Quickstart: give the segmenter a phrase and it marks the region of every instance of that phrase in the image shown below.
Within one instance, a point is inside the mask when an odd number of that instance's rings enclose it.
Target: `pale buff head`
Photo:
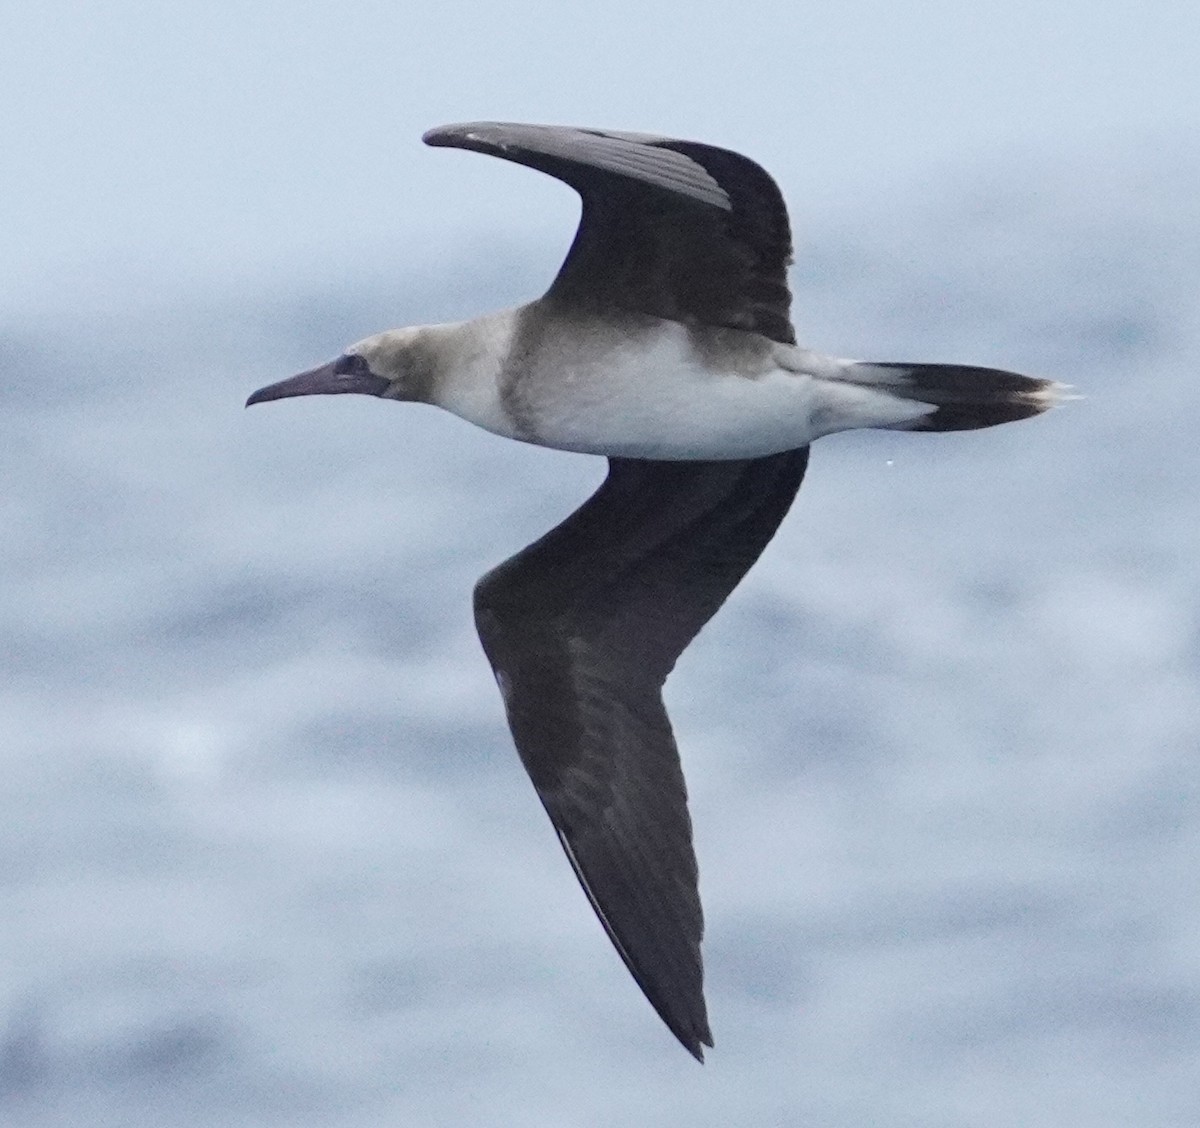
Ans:
[[[382,332],[352,344],[335,360],[254,392],[247,401],[247,405],[290,397],[319,394],[364,394],[398,400],[425,400],[433,378],[434,360],[421,326]]]

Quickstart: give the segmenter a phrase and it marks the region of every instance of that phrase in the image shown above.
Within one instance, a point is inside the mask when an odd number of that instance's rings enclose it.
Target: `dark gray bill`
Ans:
[[[390,382],[386,378],[370,373],[341,373],[336,372],[337,360],[289,378],[257,390],[247,399],[246,406],[268,401],[304,395],[357,393],[380,396],[388,387]]]

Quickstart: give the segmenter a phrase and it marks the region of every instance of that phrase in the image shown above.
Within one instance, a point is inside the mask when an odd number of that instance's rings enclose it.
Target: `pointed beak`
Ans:
[[[343,394],[350,393],[380,395],[389,387],[389,380],[371,373],[349,374],[338,374],[335,370],[336,362],[331,362],[277,383],[266,386],[254,392],[245,403],[247,407],[257,403],[298,396],[322,394]]]

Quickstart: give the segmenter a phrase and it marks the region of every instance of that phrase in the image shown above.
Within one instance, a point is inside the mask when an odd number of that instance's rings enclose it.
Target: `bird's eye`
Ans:
[[[369,364],[361,354],[343,354],[337,361],[334,368],[335,375],[344,375],[355,376],[369,374]]]

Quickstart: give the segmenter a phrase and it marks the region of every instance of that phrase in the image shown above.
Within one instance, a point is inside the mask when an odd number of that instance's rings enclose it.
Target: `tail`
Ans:
[[[940,364],[877,363],[857,362],[850,365],[844,377],[849,382],[877,388],[899,398],[929,404],[934,410],[913,420],[895,425],[895,429],[922,431],[951,431],[983,428],[1027,418],[1043,413],[1069,397],[1069,385],[990,368]]]

